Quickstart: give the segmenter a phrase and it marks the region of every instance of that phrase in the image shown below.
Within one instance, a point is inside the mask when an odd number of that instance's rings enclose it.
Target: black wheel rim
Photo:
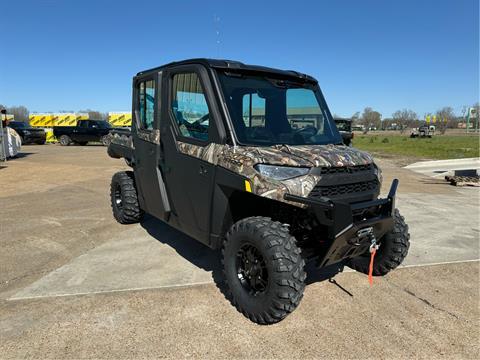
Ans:
[[[116,184],[114,192],[114,201],[115,205],[118,209],[122,209],[122,203],[121,188],[119,184]]]
[[[256,296],[265,292],[268,286],[268,271],[265,260],[259,250],[253,244],[245,244],[238,250],[236,258],[236,266],[238,279],[245,290],[252,296]]]

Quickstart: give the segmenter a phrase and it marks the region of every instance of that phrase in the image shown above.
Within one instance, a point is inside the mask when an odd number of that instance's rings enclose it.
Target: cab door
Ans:
[[[84,141],[88,141],[87,138],[87,132],[89,124],[89,120],[82,120],[84,121],[79,121],[77,126],[73,128],[71,137],[73,141],[83,142]]]
[[[87,122],[88,126],[85,130],[85,136],[84,140],[87,141],[98,141],[99,137],[98,134],[100,130],[99,127],[98,122],[94,120],[90,120]]]
[[[164,149],[164,162],[166,183],[172,210],[172,216],[170,223],[196,239],[208,245],[210,240],[210,231],[212,195],[215,173],[215,166],[200,155],[209,145],[219,141],[217,122],[218,118],[218,111],[213,100],[213,94],[206,69],[199,65],[185,65],[168,69],[165,75],[164,84],[164,101],[165,105],[162,111],[161,125],[162,133],[162,145]]]
[[[159,164],[161,156],[159,123],[160,105],[159,97],[161,78],[161,73],[156,72],[150,74],[134,78],[133,89],[133,105],[132,140],[135,148],[134,169],[136,184],[138,191],[141,208],[150,214],[160,219],[165,220],[170,210],[169,202],[166,193],[162,170],[160,169]]]

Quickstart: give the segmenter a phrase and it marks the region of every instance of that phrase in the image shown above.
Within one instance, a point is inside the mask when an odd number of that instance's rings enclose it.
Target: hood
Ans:
[[[338,167],[364,165],[373,163],[372,157],[367,153],[351,147],[340,145],[276,145],[269,147],[237,147],[236,151],[241,153],[245,156],[250,157],[256,163],[304,167]]]
[[[306,145],[300,146],[278,145],[267,147],[230,146],[212,143],[204,147],[187,143],[177,142],[178,150],[184,154],[201,159],[205,161],[219,166],[250,179],[253,193],[268,198],[288,203],[284,198],[285,193],[306,197],[319,180],[319,176],[311,173],[282,181],[276,180],[263,176],[255,170],[254,166],[259,163],[303,167],[338,167],[366,165],[374,162],[369,154],[347,146],[329,145]],[[297,202],[291,205],[303,207]]]
[[[42,128],[36,128],[32,127],[20,128],[16,129],[12,127],[8,127],[10,128],[18,132],[18,131],[22,131],[37,132],[44,132],[44,129]]]

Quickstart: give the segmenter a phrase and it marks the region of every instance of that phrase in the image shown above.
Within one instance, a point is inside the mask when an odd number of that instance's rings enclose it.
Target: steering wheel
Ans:
[[[311,137],[317,134],[318,130],[317,128],[311,125],[309,125],[295,130],[294,132],[295,136],[296,134],[300,134],[305,132],[305,136],[306,135],[309,137]]]
[[[188,123],[187,127],[188,127],[196,129],[204,129],[204,127],[205,126],[201,125],[204,121],[209,120],[209,113],[207,113],[207,114],[203,116],[197,120],[192,123]]]
[[[274,133],[270,130],[268,128],[255,126],[250,128],[251,130],[250,137],[257,140],[268,140],[272,141],[275,137]]]

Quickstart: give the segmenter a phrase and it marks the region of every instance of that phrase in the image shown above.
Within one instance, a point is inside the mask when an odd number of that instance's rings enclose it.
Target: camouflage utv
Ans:
[[[122,224],[140,222],[144,213],[151,214],[213,249],[221,249],[226,295],[236,308],[255,323],[268,324],[280,321],[297,307],[303,295],[306,277],[305,264],[311,261],[323,269],[342,269],[345,264],[367,275],[382,276],[400,265],[407,254],[409,243],[408,228],[395,206],[395,195],[398,181],[394,180],[386,198],[378,198],[382,179],[381,172],[369,154],[344,145],[317,82],[313,77],[293,71],[286,71],[222,60],[195,59],[170,64],[138,73],[133,80],[133,120],[131,133],[123,131],[114,132],[108,152],[111,157],[124,158],[134,170],[114,174],[111,185],[111,198],[114,217]]]

